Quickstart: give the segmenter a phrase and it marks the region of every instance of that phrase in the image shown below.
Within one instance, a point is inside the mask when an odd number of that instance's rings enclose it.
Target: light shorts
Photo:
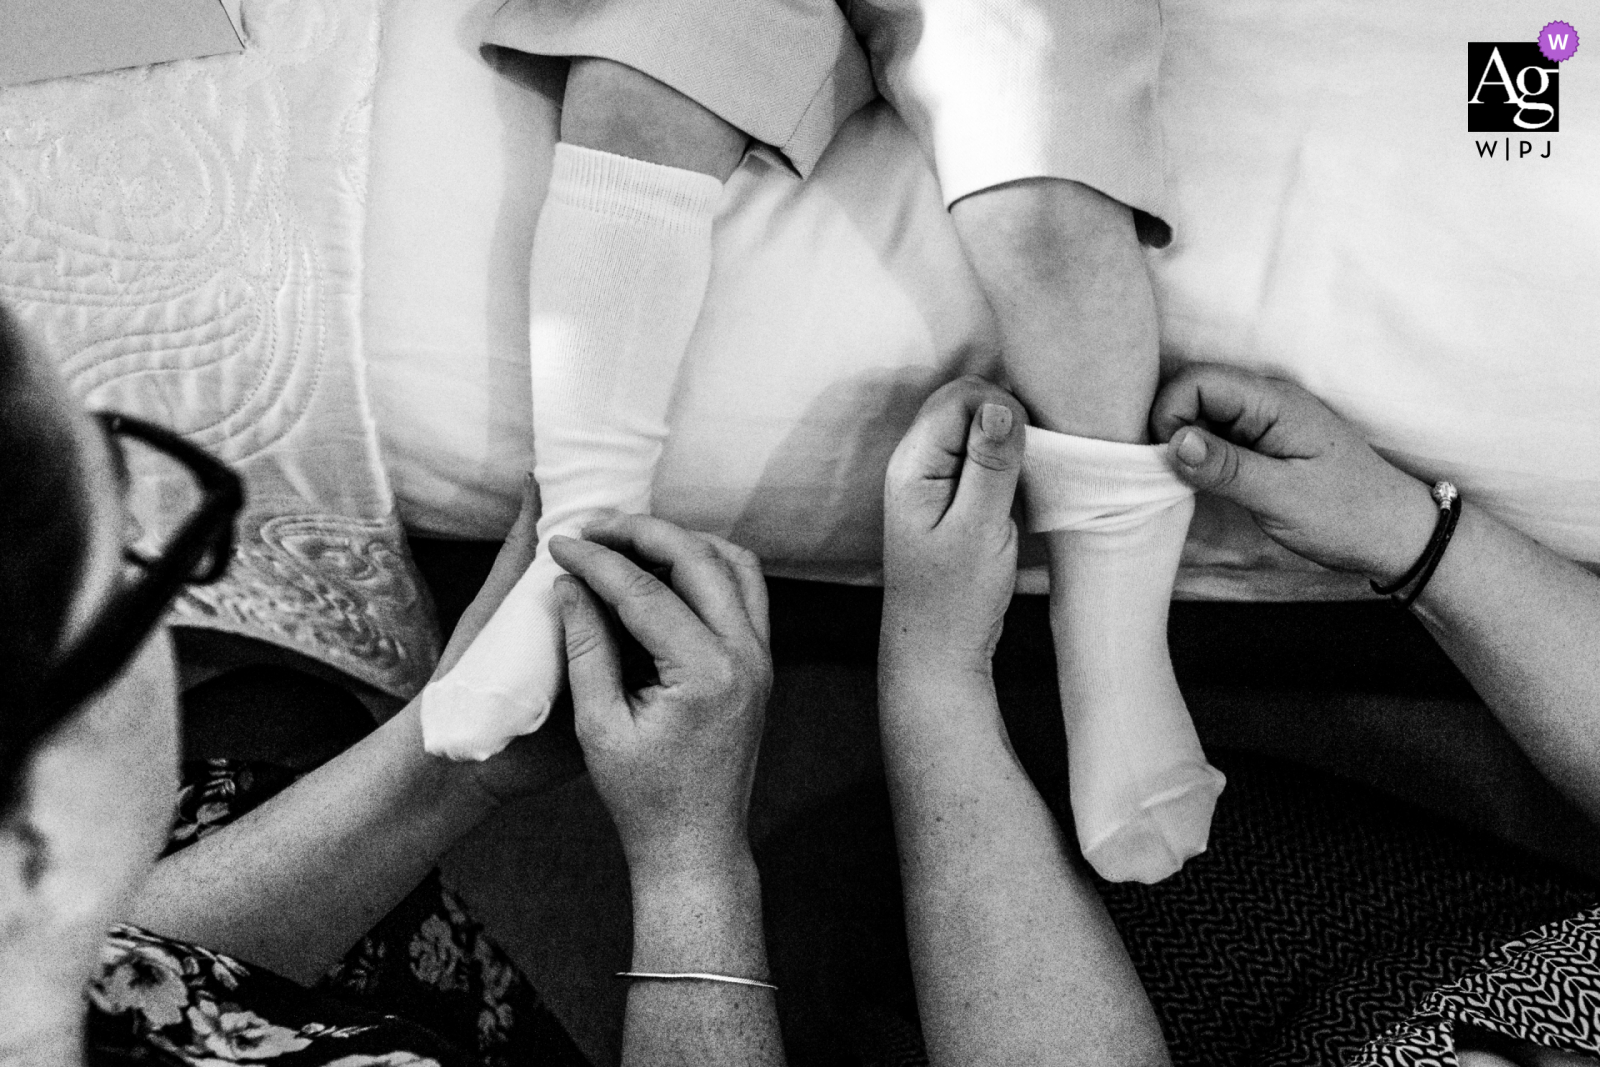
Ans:
[[[537,55],[602,57],[632,67],[674,88],[754,138],[780,151],[803,177],[808,174],[842,122],[881,91],[902,116],[935,166],[946,205],[980,190],[1032,177],[1076,180],[1147,214],[1163,215],[1163,157],[1154,107],[1162,44],[1159,0],[717,0],[507,0],[493,18],[484,43]]]

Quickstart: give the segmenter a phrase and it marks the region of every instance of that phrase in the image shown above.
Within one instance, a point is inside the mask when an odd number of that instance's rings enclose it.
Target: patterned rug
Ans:
[[[1430,990],[1458,979],[1498,946],[1542,924],[1570,915],[1600,900],[1600,889],[1580,878],[1354,785],[1288,764],[1226,754],[1218,761],[1230,778],[1217,810],[1211,848],[1176,877],[1156,886],[1105,886],[1105,897],[1166,1031],[1175,1067],[1334,1065],[1381,1031],[1405,1018]]]
[[[1600,902],[1600,888],[1519,852],[1349,782],[1280,761],[1224,752],[1212,754],[1230,780],[1217,808],[1210,849],[1160,886],[1102,885],[1103,894],[1161,1022],[1176,1067],[1337,1067],[1368,1041],[1408,1018],[1430,992],[1479,971],[1478,963],[1503,943]],[[927,1063],[914,1011],[886,795],[880,783],[774,837],[764,859],[770,923],[791,922],[828,933],[790,945],[775,933],[773,968],[795,999],[779,1005],[796,1024],[838,1036],[823,1050],[800,1049],[791,1062],[906,1067]]]

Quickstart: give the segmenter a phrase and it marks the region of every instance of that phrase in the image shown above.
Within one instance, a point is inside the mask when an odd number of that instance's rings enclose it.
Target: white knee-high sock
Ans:
[[[562,143],[557,146],[549,192],[538,221],[531,261],[530,338],[535,469],[541,500],[537,558],[454,669],[423,692],[422,720],[427,750],[455,758],[483,759],[542,724],[563,683],[565,661],[552,585],[561,572],[544,547],[553,534],[575,535],[600,508],[647,513],[653,476],[667,433],[667,414],[681,363],[703,301],[710,273],[712,221],[723,183],[710,176]]]
[[[1080,847],[1093,868],[1108,880],[1156,883],[1206,848],[1212,812],[1226,779],[1207,762],[1173,675],[1166,632],[1171,592],[1193,507],[1192,491],[1171,472],[1162,446],[1128,445],[1028,428],[1023,476],[1029,529],[1047,534],[1051,580],[1050,613],[1067,734],[1070,794]]]

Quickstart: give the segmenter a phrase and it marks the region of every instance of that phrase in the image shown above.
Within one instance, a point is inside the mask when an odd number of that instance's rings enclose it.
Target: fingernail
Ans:
[[[576,534],[583,538],[587,538],[594,532],[602,530],[614,523],[621,513],[613,509],[600,509],[585,519]]]
[[[1179,432],[1175,440],[1175,452],[1180,461],[1187,466],[1195,467],[1204,463],[1208,450],[1203,436],[1197,431],[1190,428],[1185,428]]]
[[[979,424],[982,431],[988,438],[996,442],[1003,441],[1009,436],[1013,423],[1013,412],[1006,405],[994,403],[985,403],[980,407]]]

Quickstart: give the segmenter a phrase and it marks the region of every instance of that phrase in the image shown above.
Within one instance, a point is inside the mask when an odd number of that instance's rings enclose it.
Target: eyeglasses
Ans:
[[[226,571],[234,545],[234,522],[245,501],[240,478],[224,464],[168,429],[123,414],[99,413],[95,416],[111,439],[124,483],[130,494],[130,523],[137,535],[124,550],[124,580],[105,607],[72,646],[61,651],[44,680],[39,722],[30,723],[29,741],[42,736],[121,673],[184,586],[217,582]]]

